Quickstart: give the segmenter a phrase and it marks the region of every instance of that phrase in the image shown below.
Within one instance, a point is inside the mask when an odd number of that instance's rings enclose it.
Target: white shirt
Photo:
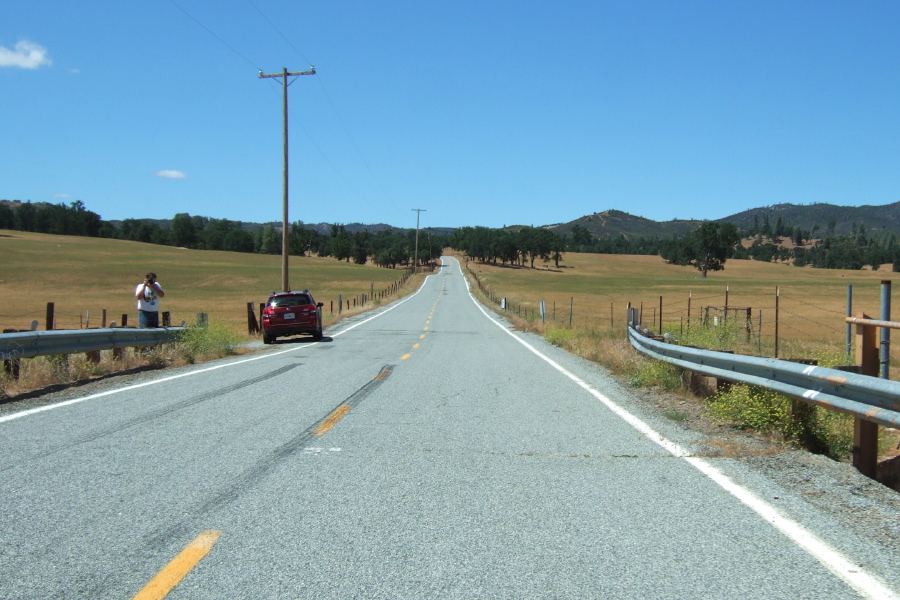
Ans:
[[[155,289],[151,286],[144,287],[143,283],[136,285],[135,295],[139,294],[142,288],[144,288],[142,295],[138,297],[137,306],[137,310],[145,311],[158,312],[159,300]],[[161,289],[161,287],[157,282],[155,285]]]

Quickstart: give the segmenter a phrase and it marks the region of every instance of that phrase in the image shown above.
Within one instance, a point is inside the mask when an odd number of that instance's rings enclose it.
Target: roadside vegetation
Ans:
[[[862,271],[849,281],[840,274],[816,271],[817,279],[796,277],[797,269],[787,273],[776,265],[743,263],[753,269],[741,269],[742,261],[729,266],[730,277],[711,282],[682,270],[680,282],[666,274],[658,256],[655,264],[639,261],[644,257],[568,256],[571,270],[510,269],[469,261],[468,275],[476,274],[485,291],[473,290],[520,329],[543,335],[549,342],[602,365],[633,387],[658,388],[701,406],[704,417],[841,460],[848,460],[852,447],[853,417],[793,400],[765,389],[736,385],[717,391],[712,381],[698,387],[689,372],[660,361],[650,360],[632,349],[625,333],[626,305],[644,305],[644,325],[659,333],[658,316],[647,307],[658,307],[660,294],[687,296],[693,290],[695,298],[712,299],[711,285],[724,288],[727,280],[739,305],[772,310],[773,287],[783,285],[788,297],[804,301],[782,305],[785,333],[779,340],[779,356],[814,361],[825,368],[853,363],[853,357],[847,357],[840,303],[846,299],[846,284],[854,284],[854,290],[868,290],[870,298],[853,300],[871,314],[877,314],[879,273]],[[685,309],[667,309],[662,329],[685,345],[771,357],[774,349],[773,331],[765,326],[761,336],[755,319],[749,330],[745,319],[701,319],[701,302],[694,303],[692,319],[686,319]],[[900,432],[882,428],[879,440],[883,458],[896,455]],[[672,420],[685,420],[688,414],[672,409],[665,414]],[[631,270],[639,271],[641,282],[631,281]],[[507,310],[499,309],[498,299],[506,298]],[[545,301],[545,318],[540,317],[539,302]],[[589,271],[594,277],[592,281],[577,271]],[[755,296],[743,287],[760,292]]]

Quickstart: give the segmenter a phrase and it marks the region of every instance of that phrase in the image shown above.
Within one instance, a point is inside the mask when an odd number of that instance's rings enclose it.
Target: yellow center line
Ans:
[[[409,358],[412,355],[408,354],[406,354],[401,357],[401,360],[405,360]]]
[[[419,343],[415,343],[413,347],[414,349],[419,348],[420,344]]]
[[[426,327],[425,325],[424,330],[426,330],[427,332],[428,328],[427,325]]]
[[[420,335],[420,339],[424,339],[425,338],[425,334],[421,334],[423,335]]]
[[[196,538],[150,581],[138,594],[134,596],[132,600],[159,600],[165,597],[209,552],[222,533],[214,530],[208,530],[203,532]]]
[[[336,425],[338,421],[344,417],[351,409],[351,406],[346,404],[340,406],[319,425],[311,434],[315,436],[319,436],[323,435]]]

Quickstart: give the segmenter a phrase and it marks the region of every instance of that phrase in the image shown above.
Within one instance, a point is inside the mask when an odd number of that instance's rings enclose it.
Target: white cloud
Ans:
[[[187,179],[187,174],[181,171],[173,170],[162,170],[153,174],[159,177],[171,179]]]
[[[65,199],[70,198],[70,195],[69,194],[61,193],[57,193],[59,194],[54,194],[53,198],[61,199]]]
[[[17,67],[25,69],[36,69],[43,65],[49,66],[53,63],[47,56],[47,49],[37,44],[24,40],[17,42],[14,51],[0,45],[0,67]]]

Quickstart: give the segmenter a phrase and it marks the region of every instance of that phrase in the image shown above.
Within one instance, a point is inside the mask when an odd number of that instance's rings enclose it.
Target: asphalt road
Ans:
[[[896,598],[896,563],[797,499],[789,497],[727,459],[693,458],[703,442],[648,414],[601,369],[509,327],[473,300],[455,259],[450,260],[412,296],[338,325],[319,343],[287,339],[254,355],[195,367],[36,412],[7,413],[0,418],[0,598],[106,598],[159,597],[175,584],[167,598],[791,598]]]

